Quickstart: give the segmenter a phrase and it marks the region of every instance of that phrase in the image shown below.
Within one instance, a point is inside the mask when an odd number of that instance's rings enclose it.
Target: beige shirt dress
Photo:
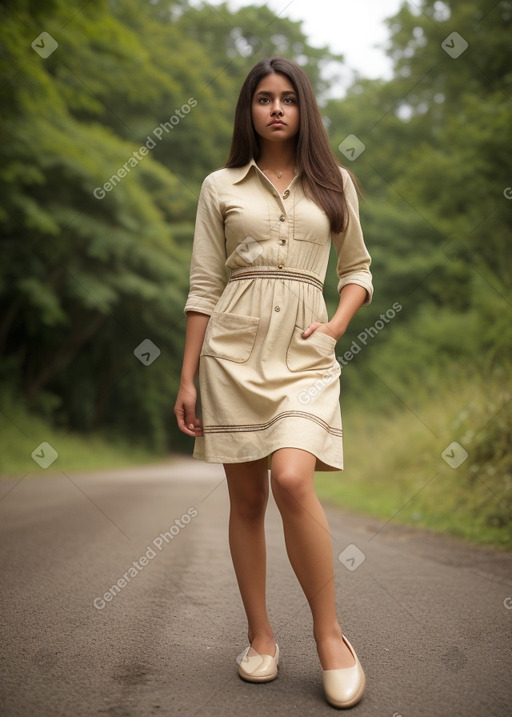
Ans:
[[[348,226],[342,234],[332,234],[326,213],[304,194],[300,175],[296,175],[282,196],[253,160],[243,168],[223,168],[205,177],[199,197],[190,274],[190,289],[184,310],[210,315],[200,356],[198,384],[199,394],[198,409],[205,435],[195,439],[194,457],[215,463],[240,463],[271,456],[276,449],[293,446],[316,455],[316,470],[339,470],[343,468],[342,426],[340,404],[340,367],[335,354],[336,339],[317,331],[304,340],[300,335],[313,321],[326,322],[328,317],[322,290],[332,242],[337,252],[338,292],[347,284],[358,284],[367,290],[366,304],[370,303],[373,291],[369,256],[360,227],[357,192],[347,171],[341,168],[349,212]]]

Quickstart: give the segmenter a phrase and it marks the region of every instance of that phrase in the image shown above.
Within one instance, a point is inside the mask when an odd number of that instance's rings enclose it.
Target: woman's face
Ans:
[[[293,139],[297,134],[299,129],[299,113],[298,98],[293,86],[286,77],[278,73],[270,73],[260,81],[254,93],[252,103],[252,119],[255,130],[259,136],[265,140],[273,142],[280,142]]]

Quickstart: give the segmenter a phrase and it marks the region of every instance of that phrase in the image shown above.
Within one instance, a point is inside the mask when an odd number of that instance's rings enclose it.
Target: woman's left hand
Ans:
[[[339,340],[340,336],[336,335],[336,334],[330,326],[328,322],[327,323],[313,322],[309,326],[302,334],[302,338],[306,338],[316,331],[326,334],[337,341]]]

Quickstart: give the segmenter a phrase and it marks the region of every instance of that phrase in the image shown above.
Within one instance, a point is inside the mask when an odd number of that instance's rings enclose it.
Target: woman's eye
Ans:
[[[297,104],[297,99],[293,97],[285,97],[287,98],[283,98],[282,103],[285,104],[291,104],[289,105]],[[261,97],[257,100],[259,104],[267,105],[271,102],[270,98],[266,97]]]

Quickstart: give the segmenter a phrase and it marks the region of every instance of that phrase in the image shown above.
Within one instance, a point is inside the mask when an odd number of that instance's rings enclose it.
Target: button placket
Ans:
[[[277,256],[275,256],[275,265],[279,269],[285,268],[288,256],[288,250],[290,229],[289,210],[285,206],[284,200],[288,199],[291,195],[290,189],[286,189],[282,194],[276,192],[274,187],[272,192],[272,196],[277,205],[279,212],[276,216],[275,224],[272,229],[272,234],[274,234],[277,245]]]
[[[287,257],[288,243],[289,223],[288,218],[285,214],[281,214],[279,218],[280,221],[279,230],[278,249],[277,268],[281,270],[285,267]]]
[[[279,258],[283,259],[279,264],[278,268],[286,268],[288,264],[289,253],[292,248],[292,241],[294,234],[295,213],[294,194],[288,187],[282,195],[282,205],[287,207],[281,216],[285,216],[285,221],[281,221],[280,227],[279,250]]]

